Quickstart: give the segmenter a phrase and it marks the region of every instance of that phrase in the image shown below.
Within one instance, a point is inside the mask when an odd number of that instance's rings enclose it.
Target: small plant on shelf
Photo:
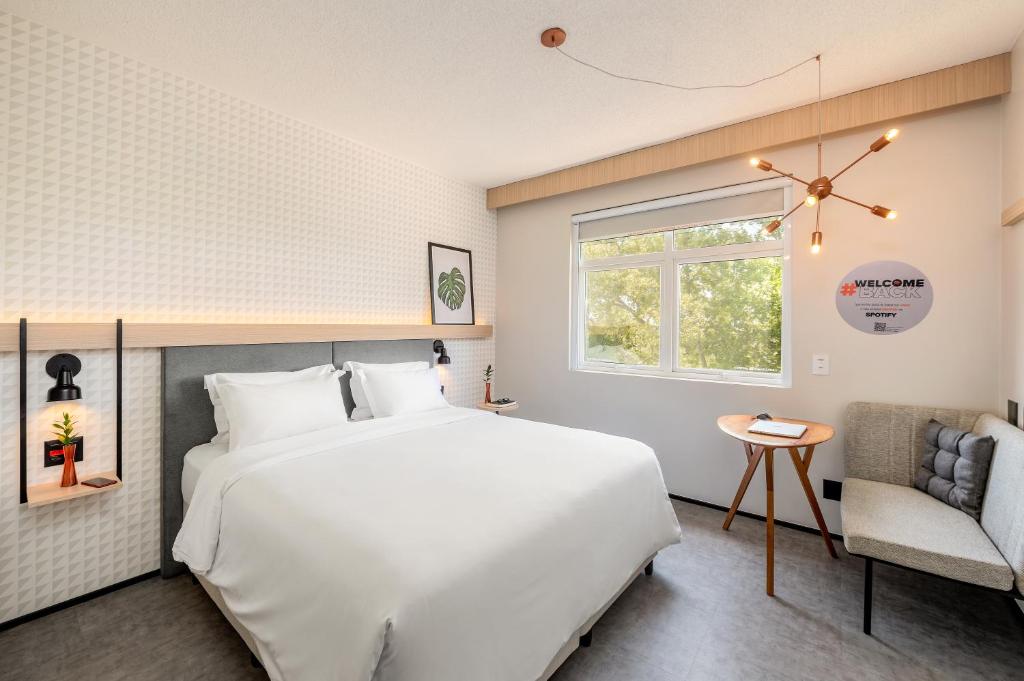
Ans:
[[[53,433],[62,446],[64,457],[64,463],[60,487],[69,487],[78,484],[77,475],[75,467],[75,458],[77,445],[75,441],[77,436],[74,427],[77,423],[68,412],[64,412],[62,422],[56,422],[52,424],[54,429]]]
[[[491,403],[491,384],[494,372],[492,365],[489,364],[484,372],[485,394],[485,403]]]

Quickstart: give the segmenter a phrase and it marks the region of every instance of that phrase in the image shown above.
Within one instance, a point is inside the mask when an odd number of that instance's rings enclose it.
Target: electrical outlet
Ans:
[[[1013,400],[1008,400],[1007,409],[1007,418],[1008,422],[1015,426],[1019,426],[1019,416],[1018,403]]]
[[[829,355],[825,354],[814,354],[812,357],[812,364],[811,373],[814,375],[830,375],[830,366]]]
[[[49,440],[44,442],[44,467],[63,465],[64,461],[63,447],[58,440]],[[83,461],[84,455],[84,437],[80,436],[72,439],[76,445],[75,462]]]
[[[822,498],[830,500],[841,501],[842,489],[842,482],[828,479],[824,479],[823,481],[822,494]]]

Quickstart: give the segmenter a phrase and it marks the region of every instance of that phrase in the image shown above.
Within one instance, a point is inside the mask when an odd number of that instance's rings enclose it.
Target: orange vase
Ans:
[[[64,462],[60,487],[70,487],[78,484],[75,462],[76,448],[77,444],[67,444],[63,446]]]
[[[485,385],[485,403],[491,403],[491,383],[487,382]]]

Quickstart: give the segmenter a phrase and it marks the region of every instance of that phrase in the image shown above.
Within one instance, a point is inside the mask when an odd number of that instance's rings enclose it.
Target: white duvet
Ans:
[[[246,448],[218,458],[203,471],[174,547],[174,556],[219,587],[228,607],[253,635],[271,679],[291,681],[533,681],[540,678],[557,652],[649,556],[678,540],[680,531],[652,449],[631,439],[453,408],[357,423]]]

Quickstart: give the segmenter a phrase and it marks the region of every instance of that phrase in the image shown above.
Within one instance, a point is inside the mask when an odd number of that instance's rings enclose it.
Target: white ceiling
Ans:
[[[372,0],[0,0],[7,11],[304,121],[450,176],[483,186],[492,186],[812,101],[817,87],[812,64],[780,79],[744,90],[684,92],[613,80],[578,65],[539,44],[540,30],[555,24],[568,30],[566,50],[614,71],[685,84],[748,81],[785,68],[820,51],[823,55],[825,95],[839,94],[1007,51],[1024,26],[1024,0],[752,0],[722,3],[703,0]]]

